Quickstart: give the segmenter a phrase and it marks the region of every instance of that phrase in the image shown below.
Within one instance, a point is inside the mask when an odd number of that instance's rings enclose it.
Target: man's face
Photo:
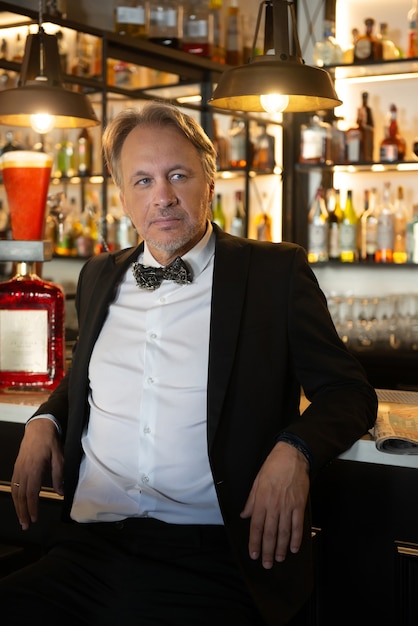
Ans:
[[[197,149],[180,131],[173,127],[138,126],[128,135],[122,147],[121,158],[122,180],[121,201],[125,212],[131,219],[138,233],[147,243],[153,256],[162,264],[167,264],[178,255],[184,254],[198,242],[205,233],[210,204],[213,194],[213,187],[207,182]]]

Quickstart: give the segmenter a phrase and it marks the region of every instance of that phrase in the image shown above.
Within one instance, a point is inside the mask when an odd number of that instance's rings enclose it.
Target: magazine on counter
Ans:
[[[378,407],[378,416],[374,427],[371,432],[374,438],[377,449],[383,452],[395,454],[418,454],[418,392],[410,392],[383,390],[376,390],[379,402]]]

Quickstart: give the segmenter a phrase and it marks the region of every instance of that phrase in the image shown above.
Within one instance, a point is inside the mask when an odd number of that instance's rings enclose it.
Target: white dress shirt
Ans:
[[[127,272],[92,352],[89,369],[90,397],[90,419],[81,439],[84,453],[71,515],[78,522],[121,520],[129,516],[144,517],[149,516],[171,523],[223,524],[213,483],[207,453],[207,384],[210,316],[214,250],[214,239],[211,224],[202,240],[182,258],[192,267],[193,283],[182,285],[167,280],[155,291],[148,291],[137,286],[131,270]],[[159,266],[145,245],[142,262],[146,265]]]

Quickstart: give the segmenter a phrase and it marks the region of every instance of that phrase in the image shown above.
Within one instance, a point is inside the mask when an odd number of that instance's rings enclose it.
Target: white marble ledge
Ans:
[[[339,456],[338,459],[352,461],[418,469],[418,455],[394,454],[378,451],[373,440],[370,436],[365,435],[350,448]],[[0,394],[0,421],[14,422],[24,424],[29,419],[36,409],[46,398],[48,394],[38,393],[27,394],[27,395]]]

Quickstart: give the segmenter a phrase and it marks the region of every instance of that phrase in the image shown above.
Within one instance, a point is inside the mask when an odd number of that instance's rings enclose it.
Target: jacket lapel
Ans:
[[[230,374],[234,359],[246,293],[247,277],[251,254],[251,246],[245,240],[233,237],[216,229],[217,238],[215,252],[210,335],[208,386],[208,440],[212,443],[221,414]]]

